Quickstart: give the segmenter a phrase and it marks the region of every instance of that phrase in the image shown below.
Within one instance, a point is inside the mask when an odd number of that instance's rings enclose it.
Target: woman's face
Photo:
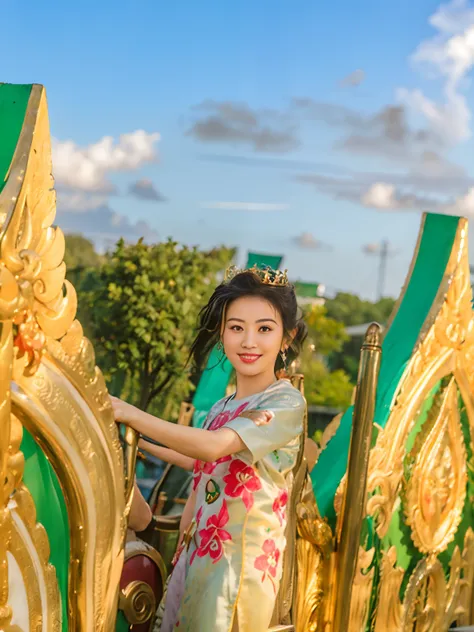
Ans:
[[[247,376],[253,376],[265,373],[274,374],[275,363],[278,355],[282,349],[284,333],[281,315],[275,307],[263,298],[249,296],[234,300],[227,309],[222,337],[225,353],[237,373]]]

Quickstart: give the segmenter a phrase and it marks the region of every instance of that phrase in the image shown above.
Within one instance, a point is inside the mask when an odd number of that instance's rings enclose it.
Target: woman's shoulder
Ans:
[[[276,405],[279,407],[302,409],[307,405],[304,397],[298,389],[293,386],[289,380],[285,379],[280,379],[268,388],[262,395],[259,405],[261,407]]]

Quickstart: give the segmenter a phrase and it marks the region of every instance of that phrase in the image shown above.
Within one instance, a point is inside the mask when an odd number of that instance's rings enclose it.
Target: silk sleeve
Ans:
[[[290,392],[270,394],[262,399],[253,410],[270,411],[275,415],[268,425],[257,426],[252,419],[245,416],[247,412],[226,424],[226,428],[230,428],[237,433],[248,449],[242,455],[253,464],[262,459],[270,453],[287,445],[301,434],[303,427],[303,418],[305,410],[305,400],[297,389]]]

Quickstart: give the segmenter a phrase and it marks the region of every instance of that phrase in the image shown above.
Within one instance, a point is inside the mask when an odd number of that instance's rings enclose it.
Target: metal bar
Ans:
[[[338,532],[336,536],[336,563],[335,568],[336,580],[333,584],[335,592],[332,632],[351,632],[349,627],[352,590],[357,564],[362,523],[366,513],[367,487],[367,475],[375,406],[376,391],[381,358],[381,327],[376,323],[372,323],[368,328],[361,351],[357,390],[354,408],[351,440],[349,450],[346,485],[342,505]]]

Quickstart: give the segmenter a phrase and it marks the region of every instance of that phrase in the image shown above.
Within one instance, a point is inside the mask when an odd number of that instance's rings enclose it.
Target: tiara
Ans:
[[[240,269],[234,265],[230,266],[225,273],[224,282],[229,282],[238,275],[247,272],[251,273],[258,277],[261,282],[268,285],[284,287],[289,285],[287,270],[281,271],[272,269],[270,266],[258,267],[256,263],[254,266],[248,269]]]

